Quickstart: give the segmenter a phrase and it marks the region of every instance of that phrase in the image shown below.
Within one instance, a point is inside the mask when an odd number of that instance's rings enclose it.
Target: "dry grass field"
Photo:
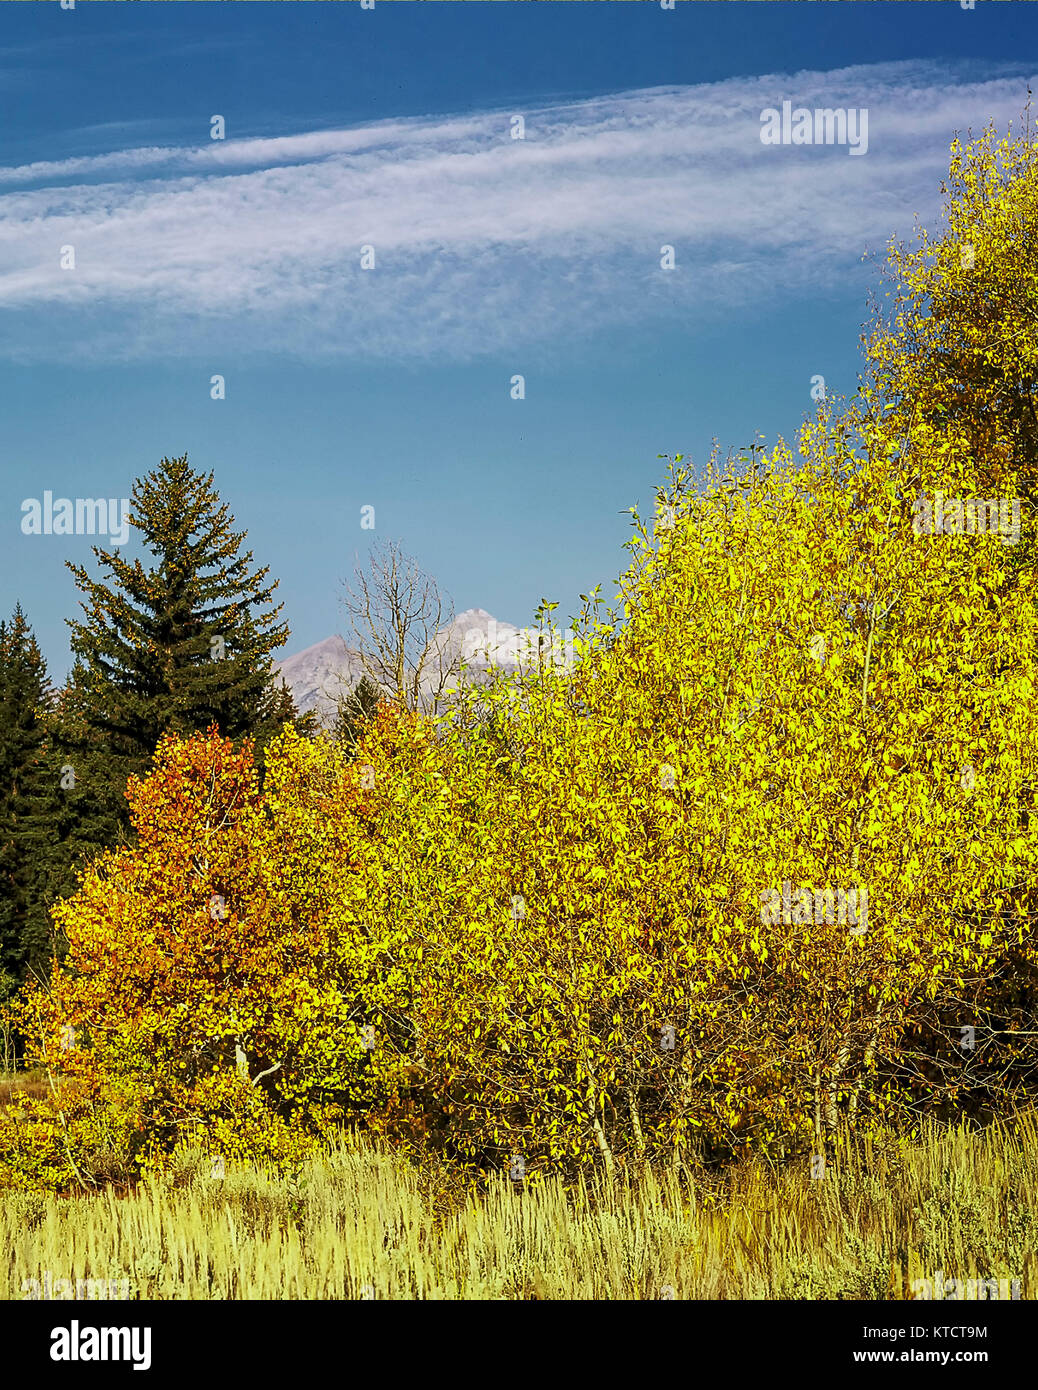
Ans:
[[[994,1290],[970,1291],[967,1280],[1018,1281],[1016,1297],[1033,1298],[1038,1276],[1038,1126],[1031,1114],[982,1133],[930,1130],[918,1140],[871,1144],[812,1179],[807,1161],[776,1171],[748,1164],[721,1177],[673,1169],[567,1185],[553,1179],[515,1192],[506,1178],[468,1185],[447,1167],[411,1165],[366,1143],[355,1142],[287,1176],[228,1169],[220,1180],[202,1155],[187,1156],[169,1179],[143,1184],[131,1193],[58,1197],[11,1191],[0,1200],[0,1298],[116,1296],[145,1299],[547,1299],[901,1299],[921,1296],[911,1283],[938,1275],[963,1281],[964,1296],[994,1296]]]

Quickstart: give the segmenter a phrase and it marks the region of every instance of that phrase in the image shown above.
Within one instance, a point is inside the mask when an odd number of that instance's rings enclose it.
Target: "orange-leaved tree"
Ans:
[[[0,1147],[8,1181],[61,1186],[160,1167],[172,1153],[191,1147],[230,1157],[283,1160],[303,1154],[347,1115],[365,1112],[381,1094],[363,1029],[383,1001],[374,987],[382,946],[358,929],[358,909],[379,878],[365,825],[376,790],[369,765],[363,771],[326,740],[305,740],[289,729],[268,749],[262,794],[249,744],[237,750],[214,729],[184,741],[169,737],[158,746],[151,775],[127,787],[138,845],[103,855],[86,870],[76,895],[55,907],[55,921],[68,940],[68,955],[47,986],[31,984],[15,1006],[17,1024],[28,1040],[29,1060],[50,1076],[50,1094],[5,1115]]]

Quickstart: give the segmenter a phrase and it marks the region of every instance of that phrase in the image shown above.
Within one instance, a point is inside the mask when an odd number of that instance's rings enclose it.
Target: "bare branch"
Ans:
[[[452,603],[441,594],[436,581],[421,570],[416,561],[395,542],[378,542],[371,550],[367,568],[357,565],[352,585],[345,584],[344,606],[349,616],[351,630],[346,643],[356,651],[366,675],[401,709],[435,711],[457,678],[461,659],[444,632],[455,616]]]

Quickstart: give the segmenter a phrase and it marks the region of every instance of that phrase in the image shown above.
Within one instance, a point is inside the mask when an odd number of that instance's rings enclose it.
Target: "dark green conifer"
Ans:
[[[0,621],[0,999],[7,995],[24,976],[29,965],[46,953],[46,916],[40,910],[40,852],[45,842],[43,765],[47,738],[46,720],[53,696],[44,659],[19,603],[9,621]]]
[[[130,525],[153,564],[93,547],[108,582],[92,579],[83,567],[68,563],[84,596],[85,621],[71,620],[73,650],[82,665],[74,702],[89,739],[105,741],[114,780],[122,787],[129,773],[143,773],[160,737],[168,730],[184,736],[214,724],[231,738],[254,737],[261,746],[289,707],[273,684],[272,652],[286,642],[289,627],[276,621],[284,605],[271,603],[278,581],[268,581],[268,567],[252,569],[253,552],[240,550],[246,534],[233,532],[233,518],[213,487],[213,473],[206,477],[191,470],[186,456],[163,459],[158,469],[133,484]]]
[[[352,690],[338,699],[336,712],[332,728],[332,737],[352,751],[362,735],[364,725],[374,714],[383,695],[378,686],[367,674],[363,674]]]

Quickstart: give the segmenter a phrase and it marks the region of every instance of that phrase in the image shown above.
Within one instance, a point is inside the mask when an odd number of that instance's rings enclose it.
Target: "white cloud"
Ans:
[[[29,360],[80,357],[94,361],[186,353],[277,351],[316,357],[471,359],[484,353],[584,342],[603,329],[662,322],[836,285],[867,245],[879,253],[893,231],[911,236],[914,212],[933,220],[952,131],[994,120],[1002,130],[1018,116],[1027,80],[1002,73],[969,76],[934,64],[913,62],[640,91],[523,112],[527,139],[509,139],[509,111],[384,122],[352,129],[213,143],[203,131],[198,147],[133,149],[0,170],[0,353]],[[867,107],[868,155],[850,158],[846,147],[765,147],[759,139],[761,109],[788,100],[803,106]],[[677,270],[659,270],[660,246],[676,247]],[[376,270],[360,269],[360,246],[375,246]],[[74,245],[76,270],[60,269],[59,250]]]

